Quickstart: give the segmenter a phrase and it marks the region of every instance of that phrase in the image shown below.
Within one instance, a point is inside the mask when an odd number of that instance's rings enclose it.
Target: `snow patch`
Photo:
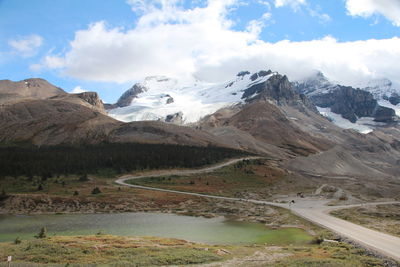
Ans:
[[[400,104],[396,105],[391,104],[389,101],[381,99],[381,100],[378,101],[378,104],[381,106],[393,109],[398,117],[399,115],[400,117]]]
[[[376,126],[386,125],[383,123],[375,122],[373,117],[364,117],[360,118],[354,123],[344,118],[339,114],[332,112],[330,108],[325,108],[317,107],[317,108],[321,115],[330,119],[333,123],[339,127],[346,129],[352,129],[356,130],[361,133],[366,134],[370,133],[371,132],[375,129],[375,125]]]

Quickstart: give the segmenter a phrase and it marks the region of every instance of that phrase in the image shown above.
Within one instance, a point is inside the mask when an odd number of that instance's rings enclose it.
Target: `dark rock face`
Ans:
[[[331,108],[331,111],[337,114],[341,114],[343,118],[347,119],[352,122],[355,123],[358,117],[374,117],[375,121],[384,122],[392,122],[396,120],[395,111],[392,109],[379,106],[371,93],[363,90],[337,85],[334,90],[332,90],[324,94],[312,95],[310,98],[315,105],[325,108]]]
[[[358,117],[374,117],[376,122],[383,122],[390,123],[398,120],[393,109],[383,107],[379,106],[373,94],[365,90],[333,84],[320,72],[303,81],[294,83],[294,86],[297,92],[306,94],[313,103],[317,106],[325,108],[331,108],[332,112],[342,115],[342,117],[349,120],[354,123],[356,122]],[[386,100],[388,100],[392,103],[400,103],[400,96],[393,94],[391,98]]]
[[[265,71],[266,70],[262,70],[257,73],[252,74],[250,78],[252,82],[253,81],[254,81],[260,77],[263,77],[271,74],[272,72],[271,70]]]
[[[248,71],[240,71],[237,75],[237,77],[242,77],[250,74],[250,72]]]
[[[397,118],[394,110],[390,108],[384,107],[378,105],[377,108],[374,113],[374,120],[377,122],[391,123],[397,121]]]
[[[252,74],[250,77],[251,81],[255,81],[258,77],[258,74],[256,73]]]
[[[167,98],[166,103],[167,104],[169,104],[174,103],[174,99],[169,95],[166,95]]]
[[[395,93],[391,95],[388,100],[389,100],[389,102],[393,105],[398,105],[400,102],[400,96],[397,94]]]
[[[124,107],[129,106],[134,98],[137,98],[138,95],[146,91],[146,88],[143,86],[139,84],[135,84],[133,87],[128,90],[120,97],[115,105],[118,107]]]
[[[246,102],[251,102],[255,100],[264,100],[268,99],[275,100],[278,105],[288,105],[296,107],[300,109],[306,107],[315,112],[318,112],[316,108],[308,98],[308,97],[302,94],[297,93],[294,88],[292,84],[287,77],[277,74],[272,76],[266,81],[252,86],[245,90],[242,99],[246,99]]]

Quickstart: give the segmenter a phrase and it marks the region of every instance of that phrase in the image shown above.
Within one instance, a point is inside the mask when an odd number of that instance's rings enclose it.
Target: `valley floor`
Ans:
[[[11,178],[0,181],[1,187],[10,189],[0,202],[0,212],[4,214],[45,213],[72,213],[147,211],[157,211],[208,217],[225,216],[239,220],[263,223],[269,227],[278,227],[287,226],[303,228],[315,236],[316,243],[320,242],[323,238],[330,239],[337,238],[336,235],[294,215],[285,209],[249,202],[236,202],[220,199],[207,199],[202,197],[130,188],[113,184],[114,178],[89,177],[89,181],[80,181],[76,175],[66,177],[53,177],[44,182],[35,177],[33,181],[23,178],[23,183],[17,183]],[[255,159],[236,163],[209,173],[199,173],[189,177],[163,176],[136,181],[142,184],[148,183],[154,187],[160,187],[225,196],[256,199],[271,199],[280,195],[283,203],[287,203],[288,196],[298,193],[311,194],[325,182],[315,183],[305,182],[280,169],[276,162]],[[160,260],[158,265],[217,262],[206,266],[278,266],[384,266],[399,266],[394,262],[371,256],[368,251],[343,242],[324,242],[320,244],[311,244],[299,247],[281,247],[261,246],[221,247],[230,253],[216,253],[220,248],[210,249],[199,256],[199,261],[182,263],[189,258],[195,261],[197,256],[187,257],[186,251],[181,253],[179,249],[166,253],[176,255],[176,258],[167,262]],[[23,240],[21,244],[0,243],[0,251],[6,254],[22,255],[26,248],[39,247],[46,249],[40,253],[45,255],[65,248],[74,255],[73,248],[90,245],[93,240],[96,244],[89,249],[87,259],[93,258],[92,263],[113,264],[105,262],[114,258],[114,246],[108,247],[112,240],[133,241],[125,238],[108,236],[104,240],[97,235],[92,241],[80,241],[90,237],[54,237],[42,240],[28,241]],[[17,261],[26,261],[40,263],[50,263],[49,259],[20,257]],[[140,246],[133,249],[131,245],[127,245],[139,259],[143,250]],[[145,248],[157,252],[164,240],[160,244],[154,243]],[[188,246],[192,249],[204,245],[186,242],[182,247]],[[155,253],[154,259],[163,258],[166,250]],[[44,183],[43,190],[36,190],[40,182]],[[93,188],[100,188],[100,193],[92,194]],[[91,250],[94,246],[101,247],[105,244],[105,248]],[[67,262],[59,260],[53,263],[65,264]],[[153,262],[142,265],[157,265]],[[34,255],[33,251],[25,255]],[[155,176],[161,172],[153,172]],[[91,262],[83,260],[79,263]],[[224,263],[217,263],[224,259]]]

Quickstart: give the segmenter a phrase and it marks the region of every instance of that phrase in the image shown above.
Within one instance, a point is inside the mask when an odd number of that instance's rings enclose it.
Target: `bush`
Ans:
[[[94,194],[98,194],[102,193],[100,189],[97,187],[95,187],[92,191],[91,193]]]
[[[22,242],[22,240],[18,237],[14,240],[14,244],[21,244]]]
[[[318,245],[324,242],[324,237],[322,236],[315,236],[311,241],[312,244],[318,244]]]

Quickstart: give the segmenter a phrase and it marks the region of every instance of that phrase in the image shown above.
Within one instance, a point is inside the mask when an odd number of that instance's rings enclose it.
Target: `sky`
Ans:
[[[331,80],[347,85],[357,85],[366,80],[387,78],[400,85],[400,0],[196,0],[190,1],[176,0],[0,0],[0,78],[17,81],[33,77],[43,78],[69,92],[97,91],[105,102],[112,103],[136,82],[148,76],[161,75],[188,81],[196,79],[208,82],[220,82],[230,80],[241,70],[257,71],[263,69],[269,69],[288,75],[290,80],[302,79],[320,70]]]

